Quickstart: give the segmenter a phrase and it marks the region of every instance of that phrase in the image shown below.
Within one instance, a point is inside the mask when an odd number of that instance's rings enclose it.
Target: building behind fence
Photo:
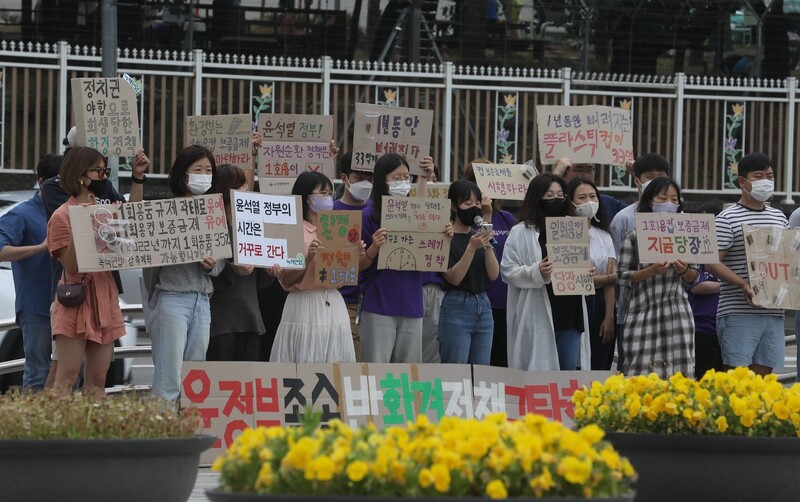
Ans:
[[[323,59],[292,59],[221,54],[124,50],[119,50],[119,71],[141,80],[145,88],[139,105],[143,147],[153,160],[152,175],[166,175],[176,153],[183,145],[185,115],[244,113],[286,113],[333,114],[334,136],[343,152],[351,149],[354,103],[365,102],[435,110],[431,151],[446,180],[456,179],[470,159],[484,157],[497,162],[522,163],[539,157],[535,116],[537,105],[607,105],[631,108],[634,121],[634,153],[659,152],[669,160],[682,187],[696,193],[738,193],[735,170],[738,160],[748,152],[762,151],[773,157],[777,187],[784,203],[791,204],[793,194],[800,191],[800,177],[794,176],[796,147],[800,130],[797,126],[797,79],[771,81],[686,76],[680,73],[667,77],[575,73],[568,69],[516,69],[435,65],[381,64]],[[0,172],[31,172],[42,155],[62,149],[61,140],[73,121],[68,84],[71,78],[100,76],[100,50],[95,48],[8,42],[0,42],[1,133]],[[604,165],[595,178],[610,191],[630,190],[631,181],[622,168]]]

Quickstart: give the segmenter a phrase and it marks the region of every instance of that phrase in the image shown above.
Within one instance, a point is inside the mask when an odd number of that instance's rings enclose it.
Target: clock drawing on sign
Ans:
[[[386,263],[386,268],[394,270],[416,270],[416,260],[413,254],[409,250],[402,248],[394,250],[388,255]]]

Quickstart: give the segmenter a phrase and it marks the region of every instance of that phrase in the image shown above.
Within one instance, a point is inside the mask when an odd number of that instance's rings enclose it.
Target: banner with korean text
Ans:
[[[441,199],[384,196],[382,201],[381,226],[389,231],[387,241],[380,249],[378,260],[378,269],[409,270],[443,272],[447,270],[451,239],[444,234],[445,227],[450,221],[450,201]]]
[[[210,150],[214,156],[216,165],[227,164],[233,164],[242,169],[253,169],[252,140],[252,122],[249,114],[235,114],[231,115],[218,115],[190,116],[186,118],[185,144],[202,146]]]
[[[754,302],[761,307],[800,310],[800,229],[786,229],[774,227],[756,227],[749,225],[743,225],[743,231],[750,283],[754,295]]]
[[[481,190],[482,195],[499,200],[524,200],[530,181],[526,174],[527,165],[506,164],[473,164],[473,172],[475,176],[476,183]]]
[[[640,263],[654,263],[666,260],[671,261],[679,259],[691,264],[719,263],[719,256],[716,232],[715,218],[714,214],[681,213],[677,214],[669,213],[635,213],[636,235]]]
[[[351,166],[354,170],[373,171],[377,159],[387,153],[396,153],[402,156],[408,161],[411,174],[423,174],[420,164],[421,159],[429,154],[433,120],[433,111],[413,108],[392,107],[360,103],[356,103],[352,161]]]
[[[71,83],[71,92],[73,112],[75,119],[78,145],[91,147],[106,156],[133,156],[139,148],[140,142],[139,120],[137,108],[136,91],[123,78],[72,78]]]
[[[317,237],[320,242],[320,247],[314,259],[317,284],[332,287],[357,285],[358,280],[362,217],[361,211],[348,210],[346,211],[321,211],[318,215]]]
[[[550,276],[553,291],[556,296],[579,295],[594,295],[595,291],[591,268],[589,240],[589,219],[584,217],[546,217],[546,226],[548,258],[553,264],[553,269]]]

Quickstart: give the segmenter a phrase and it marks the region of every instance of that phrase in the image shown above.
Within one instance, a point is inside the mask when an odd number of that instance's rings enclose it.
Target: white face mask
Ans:
[[[751,181],[751,189],[750,196],[754,199],[760,202],[764,202],[771,198],[774,192],[774,181],[772,180],[763,179],[761,180]]]
[[[364,202],[369,198],[372,191],[372,184],[370,181],[364,180],[352,184],[347,188],[350,193],[352,197],[359,201]]]
[[[201,195],[207,192],[211,188],[212,184],[213,175],[197,174],[188,174],[188,178],[187,187],[192,194],[197,195]]]
[[[647,187],[653,180],[654,179],[651,179],[643,183],[640,182],[641,192],[643,193]]]
[[[411,188],[410,180],[399,180],[397,181],[392,181],[388,183],[388,190],[390,195],[403,197],[407,196]]]
[[[599,209],[599,203],[595,201],[589,201],[582,204],[577,205],[573,203],[575,207],[577,215],[584,217],[591,218],[595,217]]]

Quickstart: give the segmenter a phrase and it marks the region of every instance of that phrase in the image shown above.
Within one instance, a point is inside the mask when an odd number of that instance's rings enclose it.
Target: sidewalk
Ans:
[[[195,486],[189,499],[189,502],[208,502],[208,499],[205,494],[206,490],[217,487],[219,475],[217,473],[211,472],[210,468],[204,467],[200,469],[199,467],[197,480]]]

